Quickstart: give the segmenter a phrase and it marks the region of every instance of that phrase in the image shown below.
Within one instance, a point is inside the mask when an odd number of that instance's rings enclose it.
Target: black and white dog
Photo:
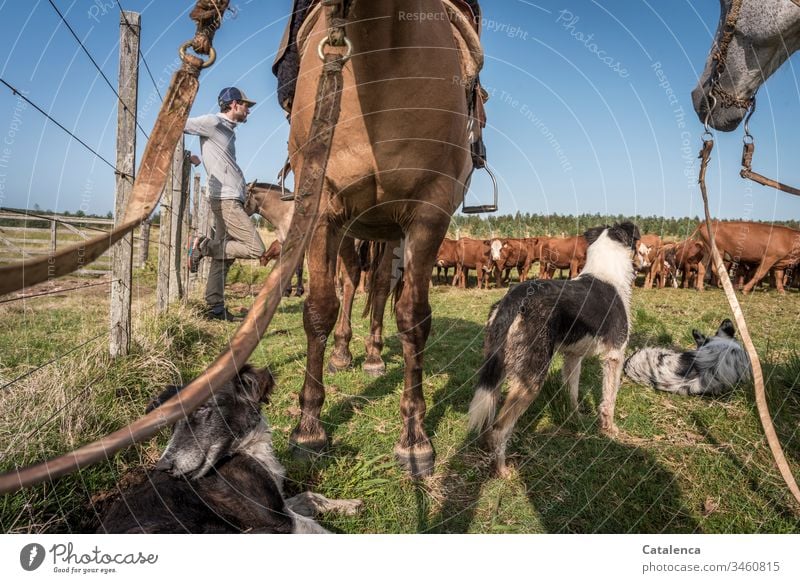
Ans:
[[[154,470],[148,472],[144,481],[123,489],[102,517],[98,533],[216,533],[239,532],[282,533],[324,533],[329,532],[310,517],[319,512],[333,511],[353,515],[361,505],[360,500],[332,500],[308,491],[286,500],[283,495],[284,469],[274,454],[270,428],[261,412],[261,405],[266,403],[275,384],[270,371],[245,365],[238,375],[184,420],[176,423],[170,440]],[[180,391],[182,387],[170,387],[148,405],[148,411],[161,405]]]
[[[536,398],[545,379],[554,353],[564,354],[563,379],[568,388],[572,407],[577,410],[581,364],[585,355],[598,354],[602,360],[603,378],[602,400],[599,406],[600,428],[605,433],[615,435],[614,408],[622,371],[623,358],[629,335],[631,289],[635,275],[631,256],[641,235],[634,224],[627,222],[612,226],[594,228],[583,234],[589,244],[586,265],[581,274],[573,280],[532,280],[514,287],[491,310],[485,333],[484,359],[474,397],[470,406],[470,428],[479,431],[488,430],[485,436],[487,446],[493,454],[494,469],[501,475],[506,474],[505,457],[506,442],[518,419]],[[509,384],[508,395],[495,421],[501,385],[507,377]]]
[[[667,348],[649,347],[638,350],[625,362],[624,371],[629,378],[639,384],[652,386],[656,389],[682,395],[719,395],[751,376],[750,362],[746,351],[735,339],[735,329],[730,319],[724,319],[714,336],[708,337],[696,330],[691,331],[697,345],[697,350],[680,352]]]

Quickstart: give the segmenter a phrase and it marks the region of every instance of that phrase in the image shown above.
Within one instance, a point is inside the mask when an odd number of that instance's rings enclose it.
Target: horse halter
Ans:
[[[746,110],[744,125],[743,147],[740,176],[758,183],[792,195],[800,196],[800,189],[782,183],[764,176],[752,170],[752,163],[755,147],[755,140],[749,129],[749,122],[755,111],[756,103],[756,94],[748,98],[740,98],[721,88],[719,80],[726,67],[726,60],[729,46],[735,32],[743,0],[732,0],[731,7],[727,14],[719,44],[712,57],[714,69],[710,79],[711,88],[707,98],[708,108],[704,122],[703,147],[700,156],[703,160],[700,173],[700,183],[704,186],[705,169],[708,163],[713,143],[709,126],[710,117],[717,104],[721,103],[724,107],[738,107]],[[796,5],[800,8],[800,0],[790,0]]]
[[[716,49],[713,53],[713,71],[710,78],[711,87],[708,96],[711,100],[708,104],[708,110],[705,125],[708,132],[708,119],[718,103],[725,107],[737,107],[747,110],[751,108],[754,102],[754,97],[746,98],[739,97],[721,87],[719,81],[727,66],[726,62],[730,44],[734,36],[743,0],[732,0],[731,7],[726,16],[720,40]]]

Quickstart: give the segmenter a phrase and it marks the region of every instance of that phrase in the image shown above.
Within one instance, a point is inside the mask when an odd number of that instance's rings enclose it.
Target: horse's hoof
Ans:
[[[295,296],[298,297],[302,297],[304,294],[304,289],[302,288],[298,288],[295,293]]]
[[[371,377],[379,377],[384,375],[386,371],[386,367],[384,362],[380,361],[380,362],[373,363],[365,362],[362,367],[365,374]]]
[[[342,371],[349,370],[352,366],[352,356],[347,357],[341,357],[334,353],[330,357],[327,368],[328,372],[332,373],[336,373]]]
[[[396,445],[394,451],[398,464],[409,473],[412,478],[422,478],[431,476],[433,474],[435,455],[430,442],[409,447],[404,447],[400,445]]]
[[[327,444],[327,436],[323,430],[320,434],[308,435],[301,435],[295,430],[291,436],[289,442],[293,457],[296,459],[312,459],[316,457],[323,451]]]

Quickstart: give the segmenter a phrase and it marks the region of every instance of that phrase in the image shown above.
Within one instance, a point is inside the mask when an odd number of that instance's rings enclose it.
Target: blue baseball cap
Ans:
[[[239,89],[235,87],[225,87],[220,93],[218,97],[218,103],[221,108],[233,101],[237,101],[251,106],[256,104],[256,102],[247,98],[247,96]]]

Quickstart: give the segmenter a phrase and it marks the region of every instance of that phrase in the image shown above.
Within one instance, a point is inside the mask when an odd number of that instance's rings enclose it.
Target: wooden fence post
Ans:
[[[208,185],[201,188],[198,212],[198,234],[201,236],[211,237],[212,221],[208,195]],[[210,268],[210,260],[201,261],[198,273],[198,279],[203,282],[207,281]]]
[[[170,243],[168,299],[170,303],[183,298],[183,284],[181,276],[182,242],[182,217],[185,204],[183,197],[183,180],[184,174],[183,170],[185,153],[183,136],[181,137],[173,154],[172,179],[167,185],[171,184],[172,192],[172,211],[171,215],[172,229]]]
[[[181,189],[181,214],[180,218],[182,235],[179,241],[179,258],[178,262],[179,274],[182,285],[182,292],[181,299],[185,302],[189,293],[189,281],[188,246],[191,242],[190,221],[191,199],[191,152],[185,149],[183,159]]]
[[[117,123],[117,150],[116,167],[119,172],[116,177],[115,226],[122,218],[132,191],[135,169],[136,123],[138,83],[138,61],[140,38],[140,14],[133,12],[120,12],[119,74],[119,95]],[[112,271],[110,313],[110,353],[112,357],[128,355],[131,335],[131,304],[133,237],[130,232],[112,248]]]
[[[139,267],[144,267],[149,257],[149,248],[151,228],[151,219],[147,219],[141,224],[140,235],[139,262]]]
[[[170,269],[170,262],[172,235],[172,202],[173,194],[171,183],[168,179],[161,197],[160,211],[157,276],[156,297],[156,309],[158,314],[166,311],[169,303]]]
[[[57,248],[57,221],[54,219],[50,221],[50,251],[51,257],[55,255]]]

